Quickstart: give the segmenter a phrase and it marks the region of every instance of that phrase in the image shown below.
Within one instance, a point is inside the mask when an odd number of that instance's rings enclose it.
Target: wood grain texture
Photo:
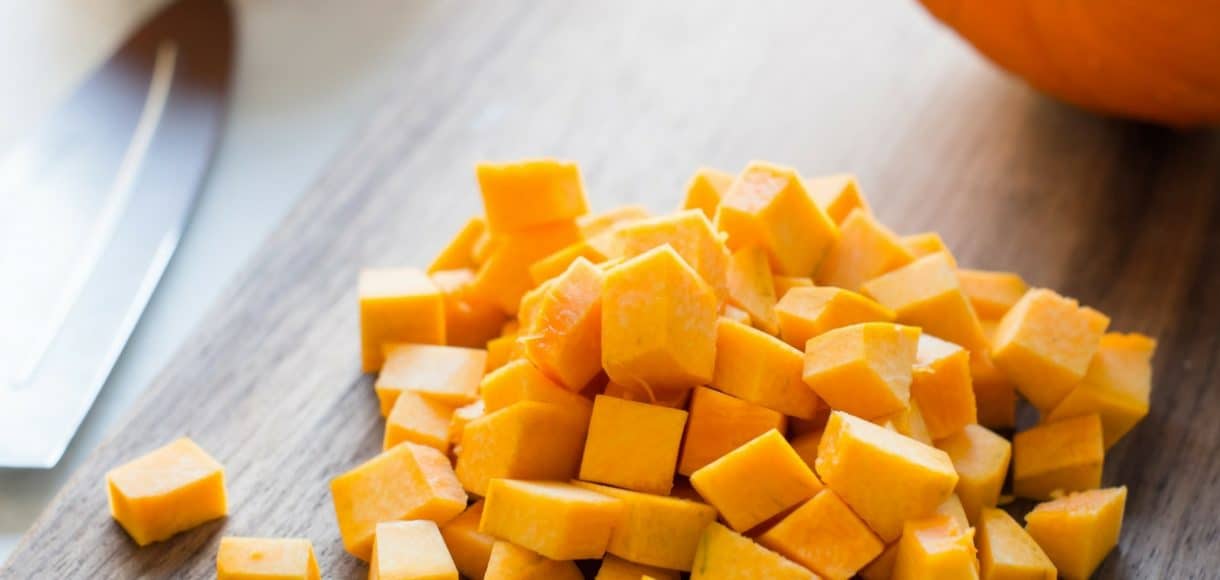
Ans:
[[[1220,138],[1210,133],[1184,134],[1092,117],[1043,98],[992,69],[908,1],[731,3],[727,0],[697,4],[650,2],[418,2],[410,56],[401,64],[387,102],[303,199],[136,407],[125,425],[87,461],[16,549],[0,578],[211,578],[220,535],[308,536],[328,578],[363,578],[366,568],[342,550],[330,499],[328,479],[379,452],[382,428],[370,379],[359,372],[355,274],[362,265],[424,264],[466,217],[479,210],[472,165],[476,160],[551,155],[581,161],[595,208],[636,201],[661,211],[677,205],[685,178],[700,164],[736,169],[755,157],[793,165],[806,174],[857,172],[880,217],[900,233],[938,229],[965,265],[1021,271],[1034,284],[1054,287],[1110,314],[1117,329],[1158,336],[1153,413],[1108,455],[1104,481],[1130,486],[1127,520],[1120,547],[1099,573],[1105,578],[1204,577],[1216,573],[1220,505],[1220,419],[1220,170]],[[148,548],[138,549],[106,513],[104,471],[185,433],[227,465],[232,516]]]

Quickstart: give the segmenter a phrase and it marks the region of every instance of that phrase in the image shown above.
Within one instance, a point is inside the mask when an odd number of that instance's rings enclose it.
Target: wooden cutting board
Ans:
[[[327,481],[380,451],[383,427],[369,378],[359,371],[355,273],[364,265],[423,265],[479,204],[472,168],[474,161],[548,155],[581,161],[596,209],[637,201],[660,211],[677,206],[685,179],[700,164],[735,170],[754,157],[790,164],[809,174],[857,172],[880,217],[901,234],[938,229],[964,265],[1020,271],[1034,284],[1056,288],[1112,315],[1114,329],[1158,336],[1152,414],[1106,457],[1105,482],[1131,488],[1121,546],[1103,565],[1101,577],[1204,577],[1218,570],[1220,486],[1220,283],[1220,140],[1215,133],[1185,133],[1097,118],[1045,99],[987,64],[910,1],[800,2],[418,2],[407,30],[414,48],[394,73],[394,87],[368,125],[313,186],[107,443],[94,453],[31,529],[0,578],[212,578],[217,544],[221,535],[298,536],[312,538],[327,578],[364,578],[366,567],[342,551]],[[226,519],[140,550],[108,516],[102,476],[108,469],[185,433],[227,465],[232,514]]]

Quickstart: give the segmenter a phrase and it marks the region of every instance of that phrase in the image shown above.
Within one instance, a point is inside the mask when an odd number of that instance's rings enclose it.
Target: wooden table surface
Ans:
[[[1097,118],[1045,99],[989,66],[909,0],[860,0],[853,2],[446,2],[417,0],[409,29],[414,45],[382,107],[302,200],[133,410],[127,423],[87,461],[24,539],[0,578],[212,578],[217,544],[221,535],[302,536],[312,539],[327,578],[363,578],[366,568],[342,550],[327,481],[380,451],[382,427],[370,378],[359,371],[355,273],[364,265],[423,265],[479,204],[472,167],[476,160],[555,156],[581,161],[595,208],[636,201],[662,211],[677,205],[685,179],[699,164],[735,169],[756,158],[790,164],[808,175],[845,171],[857,172],[880,217],[900,234],[938,229],[965,265],[1021,271],[1032,283],[1056,288],[1112,315],[1114,329],[1158,336],[1152,412],[1106,459],[1105,482],[1131,488],[1121,545],[1102,566],[1102,578],[1203,577],[1217,573],[1220,522],[1220,318],[1220,138],[1213,132],[1185,133]],[[185,433],[227,465],[231,516],[156,545],[139,550],[107,515],[104,471]]]

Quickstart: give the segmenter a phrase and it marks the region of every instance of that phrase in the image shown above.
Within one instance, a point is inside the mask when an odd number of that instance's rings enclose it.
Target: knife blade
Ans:
[[[224,0],[180,0],[149,19],[31,135],[0,161],[0,345],[0,467],[50,468],[57,463],[100,390],[134,328],[177,245],[210,162],[225,112],[234,46],[232,13]]]

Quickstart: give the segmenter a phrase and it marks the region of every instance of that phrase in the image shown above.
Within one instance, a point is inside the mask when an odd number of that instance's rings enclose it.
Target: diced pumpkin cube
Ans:
[[[917,403],[922,413],[928,432],[933,439],[940,439],[958,432],[967,425],[977,422],[977,410],[970,368],[970,353],[956,344],[947,342],[924,333],[919,338],[910,390],[911,399]]]
[[[406,391],[412,391],[452,406],[464,405],[472,402],[478,397],[478,386],[483,376],[487,354],[484,350],[458,347],[415,344],[391,344],[385,348],[386,362],[374,385],[379,400],[382,416],[388,415],[400,394]]]
[[[601,314],[603,273],[586,260],[578,259],[565,272],[548,284],[535,313],[519,336],[524,348],[524,353],[542,372],[570,390],[579,392],[601,369]]]
[[[426,271],[430,275],[442,270],[469,269],[473,270],[477,266],[473,258],[474,246],[487,230],[486,220],[480,216],[476,216],[469,219],[452,239],[434,259]]]
[[[625,205],[601,213],[585,215],[577,218],[577,224],[584,238],[589,239],[613,232],[619,228],[634,221],[650,217],[650,213],[645,207],[638,205]]]
[[[441,345],[446,343],[445,303],[441,292],[424,272],[411,268],[363,269],[359,277],[359,304],[361,335],[362,367],[365,372],[375,372],[383,368],[383,345],[406,342]]]
[[[930,433],[921,408],[916,401],[910,400],[907,408],[873,422],[885,428],[911,438],[921,443],[928,445],[933,445],[933,438]]]
[[[475,420],[485,415],[485,409],[483,401],[481,399],[470,404],[455,409],[451,417],[449,426],[447,432],[447,437],[451,445],[460,443],[462,434],[466,425]]]
[[[208,521],[228,515],[228,508],[224,469],[220,464],[190,439],[183,437],[111,470],[105,475],[111,515],[140,547],[162,540]]]
[[[426,520],[384,522],[377,524],[369,572],[369,580],[458,580],[458,570],[447,548],[437,524]]]
[[[690,415],[683,443],[677,472],[688,476],[696,470],[760,435],[774,429],[782,433],[786,425],[785,416],[778,412],[705,387],[696,387],[692,395],[689,409]]]
[[[714,508],[704,503],[672,497],[659,496],[582,482],[574,482],[579,486],[622,500],[624,513],[611,534],[607,552],[636,563],[674,570],[689,571],[703,530],[716,519],[717,513]]]
[[[467,498],[446,456],[433,448],[406,442],[391,448],[357,467],[333,479],[330,486],[334,505],[345,549],[355,557],[368,561],[372,549],[376,525],[381,522],[397,520],[424,519],[443,524],[463,511]]]
[[[687,416],[686,411],[600,395],[595,399],[580,469],[580,479],[608,484],[634,490],[664,495],[670,491]]]
[[[963,269],[959,269],[957,273],[960,284],[980,319],[999,320],[1028,290],[1027,283],[1016,273]]]
[[[882,554],[860,571],[859,576],[865,580],[890,580],[893,575],[893,568],[895,563],[899,542],[894,542],[886,546]]]
[[[1110,322],[1105,315],[1046,289],[1031,289],[1004,315],[996,332],[991,352],[995,365],[1014,382],[1019,392],[1041,411],[1049,411],[1058,403],[1084,378],[1090,362],[1099,347],[1101,338]]]
[[[475,167],[489,229],[497,233],[520,232],[536,226],[563,220],[570,220],[587,213],[587,204],[583,181],[578,164],[550,159],[538,159],[499,164],[483,162]]]
[[[517,334],[511,333],[488,341],[486,350],[487,354],[484,368],[486,372],[490,372],[499,368],[511,361],[523,357],[523,346],[517,340]]]
[[[504,235],[498,238],[486,260],[479,268],[471,292],[473,296],[496,305],[506,314],[516,314],[522,296],[534,286],[529,269],[531,265],[555,252],[580,240],[582,235],[572,220],[566,220],[537,225],[525,230]]]
[[[978,554],[980,565],[981,578],[985,580],[1056,580],[1057,574],[1055,566],[1034,539],[1004,510],[995,508],[983,508],[977,526]]]
[[[901,242],[912,254],[917,259],[932,254],[939,253],[943,253],[951,265],[955,268],[958,266],[956,260],[940,235],[934,232],[923,232],[902,237]]]
[[[488,580],[584,580],[584,576],[574,562],[551,560],[529,550],[505,541],[497,541],[494,545],[484,578]]]
[[[520,359],[511,362],[485,376],[480,386],[485,412],[494,412],[521,401],[534,401],[558,405],[569,409],[587,419],[592,409],[591,402],[579,394],[565,389],[548,378],[528,360]]]
[[[485,502],[479,530],[498,539],[506,540],[554,560],[566,560],[600,558],[604,555],[615,525],[623,515],[623,504],[621,500],[566,483],[496,479],[491,482]]]
[[[718,299],[723,299],[726,292],[726,271],[729,261],[729,253],[719,235],[706,216],[696,210],[690,210],[671,215],[638,220],[617,229],[614,236],[617,251],[626,259],[638,256],[668,243],[686,263],[713,289]]]
[[[442,452],[447,452],[449,445],[449,429],[452,419],[454,408],[441,402],[430,399],[418,393],[409,391],[400,394],[386,420],[386,426],[383,441],[383,449],[387,449],[406,441],[435,448]]]
[[[497,306],[491,303],[471,296],[470,290],[475,279],[475,272],[470,269],[457,269],[455,270],[442,270],[431,273],[431,279],[444,296],[445,312],[445,332],[447,345],[475,348],[483,348],[486,343],[500,334],[500,330],[507,317]]]
[[[797,453],[810,469],[814,469],[816,461],[818,448],[822,437],[822,431],[813,431],[815,432],[806,433],[795,436],[790,439],[790,444]]]
[[[701,211],[709,220],[713,219],[722,198],[732,184],[735,175],[718,169],[704,167],[698,169],[688,182],[681,209],[686,210],[695,209]]]
[[[588,422],[585,417],[564,406],[532,401],[522,401],[488,414],[467,424],[463,432],[456,468],[457,476],[466,490],[476,495],[485,496],[489,482],[497,478],[504,478],[566,481],[576,476],[579,468]]]
[[[1083,380],[1064,397],[1046,417],[1047,422],[1088,414],[1098,414],[1102,422],[1104,446],[1109,449],[1148,414],[1151,385],[1151,359],[1155,351],[1156,341],[1140,334],[1127,334],[1109,333],[1102,336],[1097,353],[1093,357]]]
[[[1069,579],[1087,579],[1118,543],[1124,514],[1127,491],[1126,486],[1073,493],[1059,499],[1039,504],[1025,516],[1026,530],[1055,565],[1061,577]]]
[[[892,542],[901,536],[903,521],[931,514],[953,491],[958,479],[949,456],[942,451],[840,411],[831,414],[821,441],[816,462],[816,471],[827,487],[833,490],[886,542]]]
[[[1015,387],[994,365],[986,352],[971,353],[971,367],[972,383],[977,411],[977,420],[981,425],[994,429],[1002,429],[1011,428],[1015,425],[1016,395]]]
[[[815,204],[795,170],[755,160],[735,179],[722,199],[716,215],[716,226],[728,235],[727,246],[733,251],[750,246],[759,246],[767,252],[773,268],[779,275],[810,276],[838,236],[837,227],[824,211]]]
[[[863,323],[832,330],[810,339],[806,345],[803,372],[803,381],[833,409],[839,409],[860,417],[879,418],[906,409],[910,396],[910,385],[920,332],[918,328],[887,323]]]
[[[853,210],[859,209],[867,214],[871,214],[871,209],[866,199],[861,192],[855,176],[850,174],[839,174],[812,178],[805,180],[805,185],[810,195],[815,201],[836,224],[841,225]]]
[[[948,516],[963,529],[971,527],[971,523],[965,512],[965,509],[958,495],[955,492],[937,507],[934,514]]]
[[[792,276],[773,276],[773,283],[775,294],[777,299],[781,299],[786,295],[789,290],[799,287],[814,287],[812,277]]]
[[[479,528],[484,502],[480,500],[471,505],[459,515],[440,527],[440,531],[446,547],[460,573],[474,579],[481,579],[485,576],[495,540],[492,536],[480,532]]]
[[[665,389],[649,389],[647,385],[627,386],[609,382],[601,394],[621,399],[676,409],[685,409],[689,401],[692,389],[687,388]]]
[[[1042,500],[1051,498],[1056,491],[1080,491],[1100,487],[1104,456],[1104,448],[1100,418],[1094,414],[1043,424],[1016,434],[1013,440],[1013,493],[1020,497]]]
[[[819,267],[815,278],[819,284],[839,287],[858,292],[864,282],[910,263],[915,258],[895,234],[864,210],[856,209],[849,214],[840,226],[840,235],[837,242],[832,246]]]
[[[718,523],[713,522],[705,529],[698,545],[691,572],[691,580],[741,580],[757,578],[766,578],[770,580],[817,580],[817,576],[811,571],[759,545],[749,538],[735,532]]]
[[[998,504],[999,496],[1007,474],[1013,448],[1008,440],[978,425],[971,424],[952,436],[938,441],[937,446],[948,454],[959,477],[956,493],[970,523],[977,525],[982,508],[994,507]]]
[[[892,322],[895,318],[894,312],[872,300],[852,291],[831,287],[800,287],[788,292],[780,299],[775,308],[780,327],[780,335],[783,340],[794,347],[803,350],[809,339],[834,329],[866,322]]]
[[[775,308],[777,302],[773,279],[767,257],[761,248],[749,247],[734,252],[729,261],[725,276],[729,303],[747,312],[751,322],[758,328],[772,335],[779,334],[779,321],[776,315]]]
[[[691,483],[701,496],[717,509],[726,522],[735,530],[744,532],[791,507],[808,499],[822,489],[822,484],[778,431],[768,431],[698,470],[690,476]]]
[[[903,267],[868,281],[862,285],[864,293],[894,311],[898,322],[921,327],[924,332],[962,346],[971,351],[985,352],[989,345],[978,318],[959,285],[955,270],[944,253],[937,253],[918,259]]]
[[[938,515],[926,518],[911,520],[905,523],[903,533],[898,545],[893,572],[893,580],[954,579],[978,579],[978,564],[973,540],[974,528],[961,528],[951,517]]]
[[[541,284],[558,276],[568,269],[576,260],[582,258],[593,264],[599,264],[609,259],[609,254],[605,249],[603,237],[598,239],[584,239],[563,248],[535,262],[529,267],[530,277],[536,286]]]
[[[722,318],[717,327],[715,371],[710,383],[714,388],[749,402],[795,417],[813,418],[819,406],[818,396],[804,384],[801,377],[804,362],[801,352],[767,333]]]
[[[790,513],[758,537],[758,542],[826,578],[850,578],[882,553],[885,546],[872,531],[836,493],[824,488],[812,498]]]
[[[217,580],[248,580],[264,578],[279,580],[320,580],[321,576],[310,540],[301,538],[258,538],[225,536],[221,538],[217,558]]]
[[[713,291],[685,261],[667,244],[626,261],[607,272],[604,282],[602,304],[602,362],[605,371],[613,382],[625,385],[647,385],[652,388],[679,388],[705,384],[712,378],[715,362],[718,303]]]

